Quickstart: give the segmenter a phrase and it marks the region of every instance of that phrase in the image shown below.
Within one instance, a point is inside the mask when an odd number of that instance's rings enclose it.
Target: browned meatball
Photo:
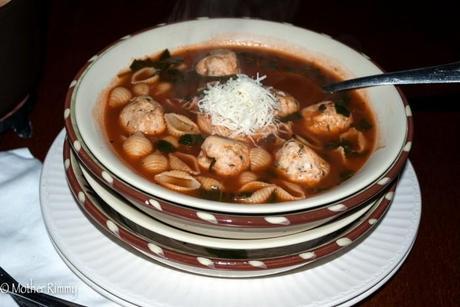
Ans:
[[[151,97],[149,96],[140,96],[133,99],[129,104],[124,107],[120,113],[119,119],[122,126],[130,133],[141,132],[148,135],[154,135],[161,134],[166,128],[165,122],[163,117],[164,113],[162,106]]]
[[[236,54],[229,50],[221,49],[212,51],[209,55],[202,59],[197,63],[195,68],[197,73],[204,76],[223,76],[236,74],[240,72],[238,60]]]
[[[332,135],[342,133],[350,127],[352,123],[352,115],[346,116],[342,114],[337,113],[336,108],[334,102],[330,101],[325,101],[309,106],[305,108],[301,111],[303,118],[303,123],[306,130],[317,135]]]
[[[292,181],[305,184],[309,186],[313,186],[320,182],[324,177],[328,175],[330,168],[329,164],[324,160],[310,148],[306,145],[292,139],[284,144],[277,152],[275,156],[275,167],[277,171]]]
[[[201,146],[201,151],[198,157],[198,162],[201,167],[213,170],[216,174],[224,176],[233,176],[238,174],[249,168],[250,163],[249,154],[249,149],[247,145],[237,141],[216,136],[208,136]]]
[[[276,115],[280,117],[284,117],[296,112],[299,110],[299,102],[292,96],[282,91],[276,90],[274,93],[276,98],[278,99],[279,105],[279,106],[276,112]]]

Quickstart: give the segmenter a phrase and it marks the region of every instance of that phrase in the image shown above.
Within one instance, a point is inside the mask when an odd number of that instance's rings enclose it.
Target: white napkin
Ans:
[[[64,299],[88,306],[112,306],[116,305],[93,290],[74,275],[61,259],[52,245],[45,228],[42,218],[39,201],[39,180],[41,168],[41,163],[32,156],[28,149],[23,148],[5,152],[0,152],[0,266],[22,284]],[[0,306],[15,306],[16,304],[9,295],[0,293]]]

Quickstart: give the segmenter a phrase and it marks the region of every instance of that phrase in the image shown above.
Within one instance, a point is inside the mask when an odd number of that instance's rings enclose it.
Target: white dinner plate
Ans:
[[[416,236],[421,214],[421,199],[419,187],[415,173],[409,162],[396,191],[394,201],[386,215],[373,232],[355,247],[347,252],[329,261],[292,272],[264,278],[238,279],[213,278],[196,275],[172,269],[141,257],[121,247],[109,239],[87,220],[74,201],[66,184],[62,159],[62,146],[65,133],[61,133],[52,145],[44,164],[40,186],[40,198],[45,224],[52,239],[59,252],[73,271],[96,290],[117,302],[124,305],[157,306],[251,306],[322,306],[354,303],[364,298],[379,288],[397,269],[408,254]]]

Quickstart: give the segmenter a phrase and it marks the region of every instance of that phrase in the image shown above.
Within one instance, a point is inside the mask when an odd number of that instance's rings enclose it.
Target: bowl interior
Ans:
[[[265,204],[261,206],[233,204],[204,200],[170,191],[150,182],[134,172],[115,154],[107,140],[100,122],[100,101],[102,93],[111,83],[119,71],[128,67],[133,59],[156,53],[166,48],[172,50],[190,45],[210,44],[221,45],[230,44],[255,45],[272,48],[307,57],[339,71],[346,78],[350,78],[381,73],[380,69],[364,56],[352,49],[326,36],[290,25],[258,20],[240,19],[201,19],[158,27],[130,36],[124,37],[97,55],[91,58],[79,77],[71,97],[71,116],[82,139],[91,152],[104,166],[121,179],[141,190],[164,199],[189,206],[213,211],[243,213],[272,213],[306,209],[332,202],[357,193],[376,180],[391,166],[404,145],[407,127],[407,120],[403,101],[395,87],[389,86],[370,88],[362,91],[374,113],[378,128],[377,147],[361,170],[344,183],[327,191],[304,200],[284,203]]]

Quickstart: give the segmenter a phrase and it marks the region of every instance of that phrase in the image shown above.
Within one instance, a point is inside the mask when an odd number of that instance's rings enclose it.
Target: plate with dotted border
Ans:
[[[282,274],[265,278],[233,279],[206,277],[171,269],[138,256],[112,242],[88,221],[75,203],[66,184],[62,159],[62,146],[65,133],[61,133],[52,145],[44,164],[40,185],[40,197],[44,221],[52,240],[60,252],[71,265],[102,293],[109,293],[113,296],[120,298],[119,303],[127,303],[143,306],[182,306],[186,301],[188,305],[199,306],[252,306],[256,305],[271,306],[300,306],[337,305],[358,298],[362,299],[364,293],[370,294],[388,275],[394,271],[408,253],[416,236],[421,214],[421,194],[415,173],[410,163],[406,167],[394,196],[394,202],[381,222],[370,235],[352,249],[332,260],[307,269],[300,269],[288,274]]]

